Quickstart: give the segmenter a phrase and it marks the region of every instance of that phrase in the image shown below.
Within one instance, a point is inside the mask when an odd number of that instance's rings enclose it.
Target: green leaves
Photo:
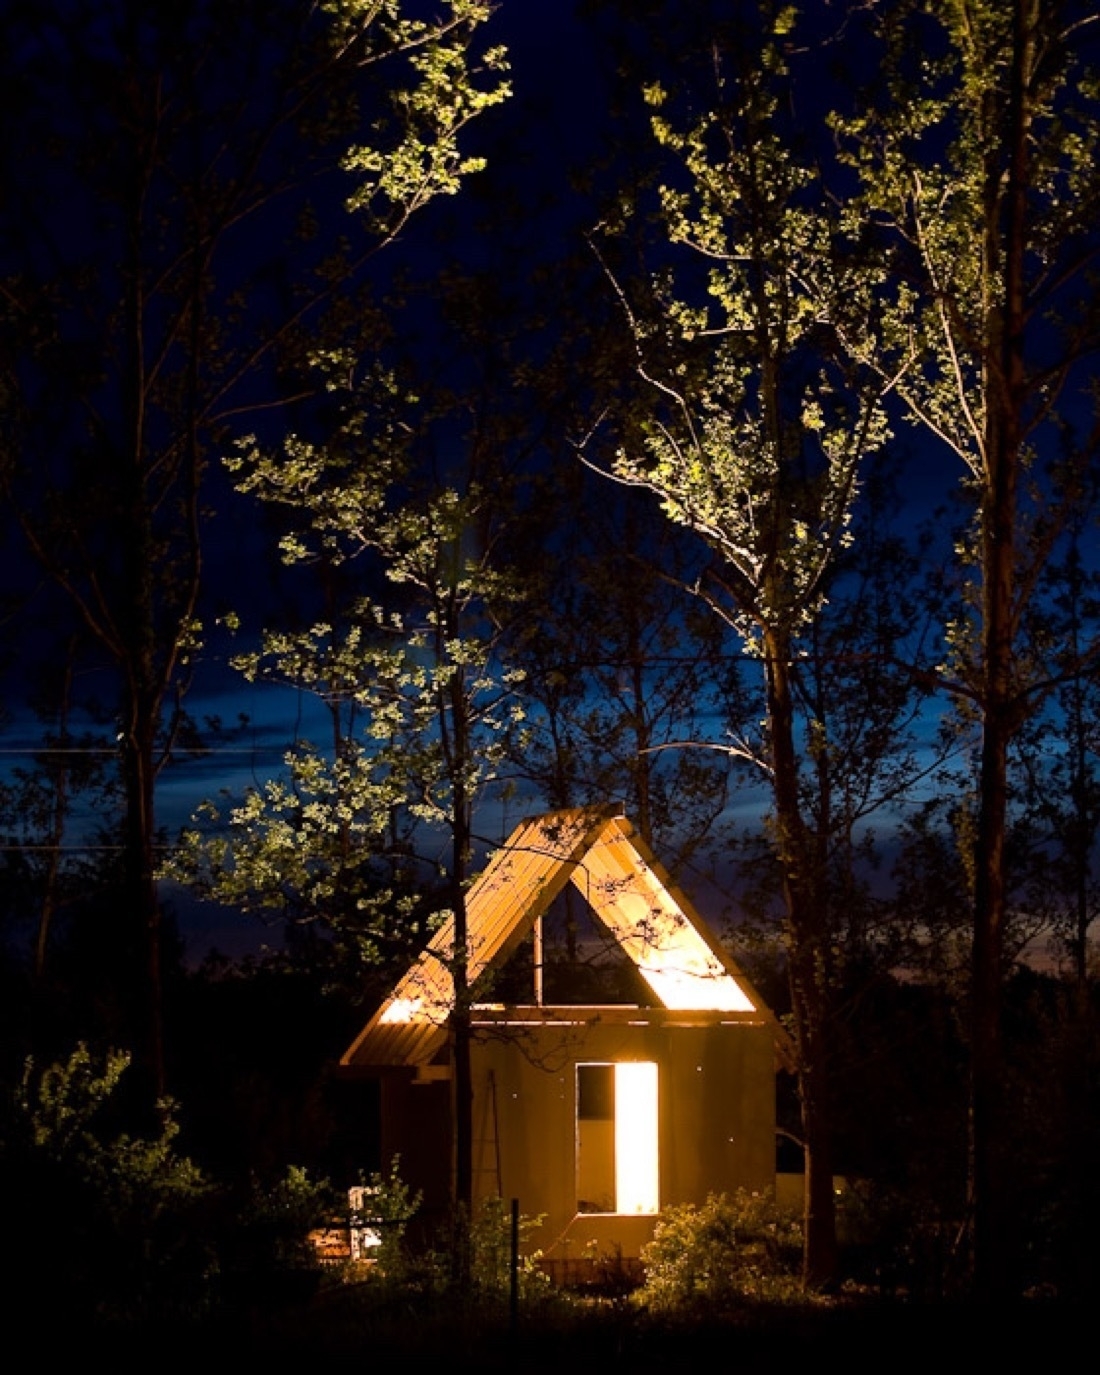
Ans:
[[[211,896],[322,927],[368,963],[400,956],[425,933],[424,889],[446,872],[446,859],[417,866],[414,839],[423,822],[446,829],[496,773],[511,720],[515,680],[498,674],[494,659],[495,619],[511,598],[507,579],[494,572],[482,543],[488,492],[422,477],[417,468],[418,400],[374,351],[374,331],[361,328],[314,340],[309,359],[330,399],[326,428],[272,444],[244,436],[225,462],[238,488],[277,509],[286,519],[278,550],[321,606],[305,624],[265,631],[260,649],[237,657],[235,664],[250,681],[290,685],[313,700],[327,729],[286,753],[282,774],[259,784],[242,799],[208,806],[174,861],[174,871]],[[346,203],[368,245],[384,246],[436,196],[452,194],[483,161],[463,147],[472,121],[510,95],[504,50],[492,47],[475,56],[474,39],[493,7],[477,0],[443,0],[438,18],[411,18],[397,0],[329,0],[333,50],[388,82],[388,110],[346,154],[343,165],[355,184]]]
[[[464,152],[460,140],[475,117],[510,97],[505,49],[497,46],[486,50],[476,64],[470,56],[473,34],[492,14],[492,5],[471,0],[449,0],[441,20],[425,21],[402,17],[397,4],[340,3],[330,6],[348,40],[373,40],[372,26],[384,46],[369,46],[362,61],[377,61],[382,56],[402,58],[405,74],[394,86],[390,96],[391,115],[375,123],[371,140],[351,147],[344,158],[344,168],[355,178],[356,187],[347,200],[347,209],[360,215],[369,232],[385,239],[393,236],[409,217],[437,195],[455,195],[465,177],[484,168],[484,158]]]
[[[861,328],[870,295],[854,283],[845,252],[846,230],[812,159],[800,159],[779,112],[788,70],[774,43],[790,32],[794,12],[784,11],[753,61],[715,67],[715,89],[704,113],[676,119],[673,96],[658,83],[644,88],[655,139],[673,155],[668,179],[659,189],[661,223],[670,248],[688,250],[651,284],[655,311],[634,318],[642,374],[652,383],[652,410],[637,424],[637,441],[619,450],[614,469],[621,479],[653,489],[669,518],[698,532],[728,568],[722,610],[751,650],[767,625],[793,635],[806,625],[819,607],[831,558],[847,541],[860,464],[884,444],[888,431],[881,402],[883,385],[836,347],[836,321],[842,300],[850,328]]]
[[[846,118],[832,117],[843,159],[859,174],[860,190],[847,212],[872,227],[892,272],[882,278],[881,310],[863,360],[890,377],[912,420],[945,442],[979,479],[986,473],[988,407],[1003,404],[1004,373],[1000,352],[1006,339],[1010,273],[1019,275],[1019,327],[1037,331],[1067,272],[1075,270],[1095,225],[1100,192],[1095,153],[1098,130],[1096,107],[1086,96],[1097,80],[1076,54],[1070,5],[1026,6],[1017,32],[1009,4],[900,7],[881,32],[889,97]],[[933,53],[914,68],[911,53],[919,45]],[[1077,302],[1063,298],[1056,309],[1076,313]]]

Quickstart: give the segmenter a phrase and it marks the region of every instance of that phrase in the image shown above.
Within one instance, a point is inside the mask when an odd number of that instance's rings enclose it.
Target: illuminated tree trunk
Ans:
[[[986,582],[984,599],[985,689],[975,862],[971,1008],[972,1045],[971,1094],[973,1245],[974,1282],[977,1295],[991,1297],[1011,1289],[1013,1262],[1008,1192],[1008,1137],[1003,1088],[1003,1043],[1002,1018],[1005,911],[1005,840],[1007,820],[1007,752],[1013,733],[1010,673],[1011,660],[1012,546],[1011,510],[1015,456],[1002,454],[996,459],[997,476],[991,493],[990,530],[984,541]]]

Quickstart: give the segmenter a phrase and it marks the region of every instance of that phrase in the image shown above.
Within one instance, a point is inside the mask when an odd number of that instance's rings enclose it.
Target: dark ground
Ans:
[[[509,1372],[513,1375],[577,1375],[581,1372],[734,1372],[738,1375],[781,1375],[824,1367],[849,1374],[912,1371],[943,1375],[995,1362],[1008,1372],[1067,1368],[1092,1348],[1094,1325],[1083,1308],[1034,1301],[1014,1306],[918,1305],[892,1300],[837,1301],[808,1308],[777,1306],[721,1315],[701,1313],[693,1319],[661,1320],[618,1302],[586,1305],[566,1315],[501,1309],[493,1316],[429,1312],[411,1298],[382,1311],[357,1304],[354,1293],[334,1291],[278,1311],[255,1312],[204,1330],[101,1333],[67,1343],[62,1332],[51,1362],[106,1359],[115,1371],[148,1366],[224,1368],[226,1364],[335,1364],[338,1368],[416,1370]]]

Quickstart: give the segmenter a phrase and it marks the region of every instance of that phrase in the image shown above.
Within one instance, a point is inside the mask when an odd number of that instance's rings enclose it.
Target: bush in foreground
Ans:
[[[777,1205],[773,1194],[739,1190],[733,1194],[711,1193],[703,1205],[683,1204],[663,1210],[656,1224],[652,1240],[641,1250],[645,1279],[633,1296],[635,1304],[654,1312],[722,1311],[752,1301],[784,1301],[803,1297],[799,1276],[802,1244],[801,1223]]]

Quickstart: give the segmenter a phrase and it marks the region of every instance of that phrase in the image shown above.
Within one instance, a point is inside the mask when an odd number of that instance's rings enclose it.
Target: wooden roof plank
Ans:
[[[467,917],[470,948],[467,970],[471,987],[491,964],[505,959],[568,882],[573,866],[591,843],[591,835],[608,815],[607,809],[576,809],[527,819],[518,825],[507,843],[495,852],[467,894]],[[341,1059],[341,1063],[425,1063],[437,1050],[455,994],[449,963],[454,940],[454,918],[448,918],[433,935],[427,947],[402,978]]]
[[[468,976],[471,988],[489,967],[500,967],[570,881],[585,898],[597,919],[632,959],[663,1005],[673,1010],[723,1011],[733,1014],[760,1014],[772,1027],[780,1054],[786,1064],[794,1064],[790,1039],[743,974],[623,815],[611,807],[562,810],[520,821],[505,845],[495,851],[467,894]],[[341,1065],[426,1065],[445,1044],[447,1022],[455,997],[449,958],[455,936],[453,916],[437,932],[341,1058]]]

